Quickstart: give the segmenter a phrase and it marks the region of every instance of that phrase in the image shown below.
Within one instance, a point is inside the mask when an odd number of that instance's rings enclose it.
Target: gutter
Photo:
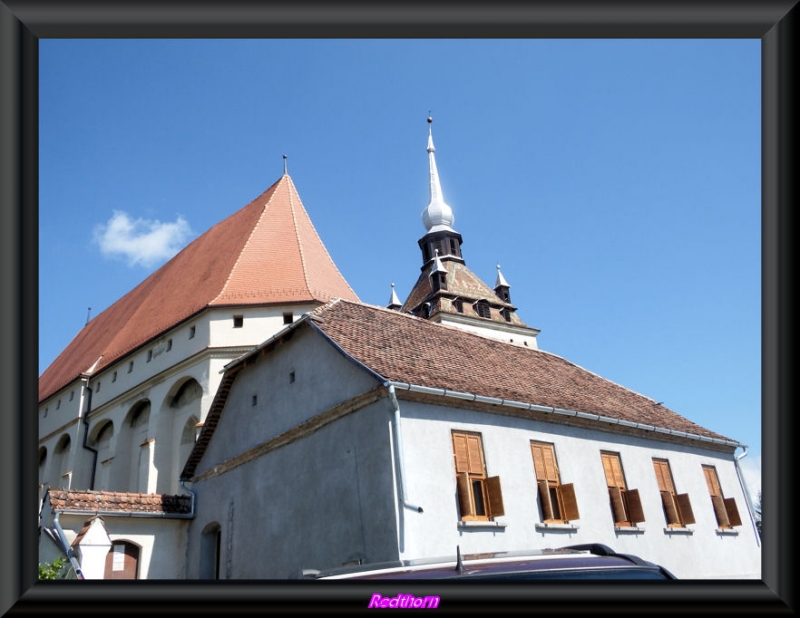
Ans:
[[[71,547],[61,526],[59,520],[61,512],[56,511],[53,521],[54,527],[56,528],[57,534],[62,546],[62,550],[67,557],[78,579],[83,580],[85,579],[79,562],[74,551]]]
[[[751,522],[754,528],[755,536],[758,546],[761,546],[761,539],[756,522],[756,517],[750,494],[746,485],[740,466],[739,461],[748,455],[748,446],[742,446],[743,450],[741,454],[734,456],[734,463],[738,479],[740,483],[745,499],[750,517]]]
[[[87,450],[91,451],[93,454],[93,460],[89,488],[90,490],[94,490],[96,478],[97,461],[98,455],[98,450],[88,445],[89,427],[90,427],[88,417],[91,410],[93,389],[89,386],[90,376],[84,376],[85,383],[85,387],[88,392],[86,409],[83,415],[83,422],[85,429],[83,436],[82,447]]]
[[[400,410],[395,391],[395,384],[387,382],[389,399],[392,405],[394,414],[393,433],[395,441],[395,449],[399,461],[398,472],[399,472],[398,479],[402,502],[405,507],[418,512],[423,513],[422,507],[412,504],[407,499],[403,455],[402,440],[400,428]]]
[[[713,438],[676,430],[589,413],[546,406],[467,393],[440,388],[427,387],[403,382],[387,381],[387,386],[424,394],[443,396],[457,399],[540,412],[562,416],[579,418],[613,425],[617,425],[710,443],[718,444],[732,447],[741,447],[746,449],[746,446],[735,441]]]

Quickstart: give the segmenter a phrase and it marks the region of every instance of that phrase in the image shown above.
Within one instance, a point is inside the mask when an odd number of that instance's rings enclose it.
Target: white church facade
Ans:
[[[387,308],[362,304],[327,254],[287,174],[250,204],[212,228],[85,327],[39,379],[40,563],[66,553],[74,570],[86,579],[288,578],[307,568],[322,569],[347,563],[426,557],[463,552],[487,552],[596,542],[661,563],[682,578],[760,578],[760,542],[737,460],[747,451],[743,444],[697,425],[651,400],[537,348],[537,330],[521,322],[500,269],[491,288],[467,268],[451,210],[442,197],[432,138],[429,131],[430,203],[423,211],[422,268],[417,283],[403,304],[393,292]]]

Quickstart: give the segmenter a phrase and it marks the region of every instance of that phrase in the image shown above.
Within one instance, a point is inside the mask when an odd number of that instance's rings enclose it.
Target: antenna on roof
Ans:
[[[88,307],[86,322],[87,325],[90,320],[90,317],[91,307]]]
[[[287,168],[287,155],[285,154],[283,155],[284,165],[284,175],[288,175]]]
[[[462,558],[460,550],[460,545],[457,545],[457,560],[455,570],[459,573],[463,572],[464,568],[462,560]]]

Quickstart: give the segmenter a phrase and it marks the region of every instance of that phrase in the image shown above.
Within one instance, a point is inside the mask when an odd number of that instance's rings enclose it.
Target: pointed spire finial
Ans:
[[[391,284],[392,291],[391,292],[390,301],[387,308],[396,310],[402,308],[402,303],[400,303],[399,299],[395,291],[395,284],[393,281]]]
[[[288,175],[287,166],[287,155],[285,154],[283,155],[284,169],[284,175]]]
[[[428,232],[444,230],[452,230],[452,225],[454,221],[453,213],[451,207],[444,202],[443,196],[434,154],[435,150],[433,142],[431,125],[433,119],[429,115],[428,119],[429,127],[429,135],[427,149],[429,156],[430,194],[430,201],[427,207],[423,210],[422,215],[423,222]]]
[[[497,270],[497,277],[495,285],[495,289],[502,286],[510,289],[510,286],[505,279],[500,270],[500,266],[499,262],[496,266]]]

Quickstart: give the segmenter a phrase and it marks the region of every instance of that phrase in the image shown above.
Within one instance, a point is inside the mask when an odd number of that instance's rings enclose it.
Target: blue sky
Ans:
[[[523,322],[540,329],[539,347],[653,399],[701,425],[749,446],[742,463],[751,494],[761,489],[761,356],[760,39],[301,40],[40,40],[40,46],[39,370],[41,374],[84,325],[196,237],[252,200],[283,174],[283,155],[308,213],[339,269],[364,302],[386,306],[393,282],[402,302],[419,274],[421,255],[416,242],[425,232],[420,215],[428,200],[427,117],[432,114],[436,155],[445,201],[452,206],[467,265],[492,286],[499,263]]]

